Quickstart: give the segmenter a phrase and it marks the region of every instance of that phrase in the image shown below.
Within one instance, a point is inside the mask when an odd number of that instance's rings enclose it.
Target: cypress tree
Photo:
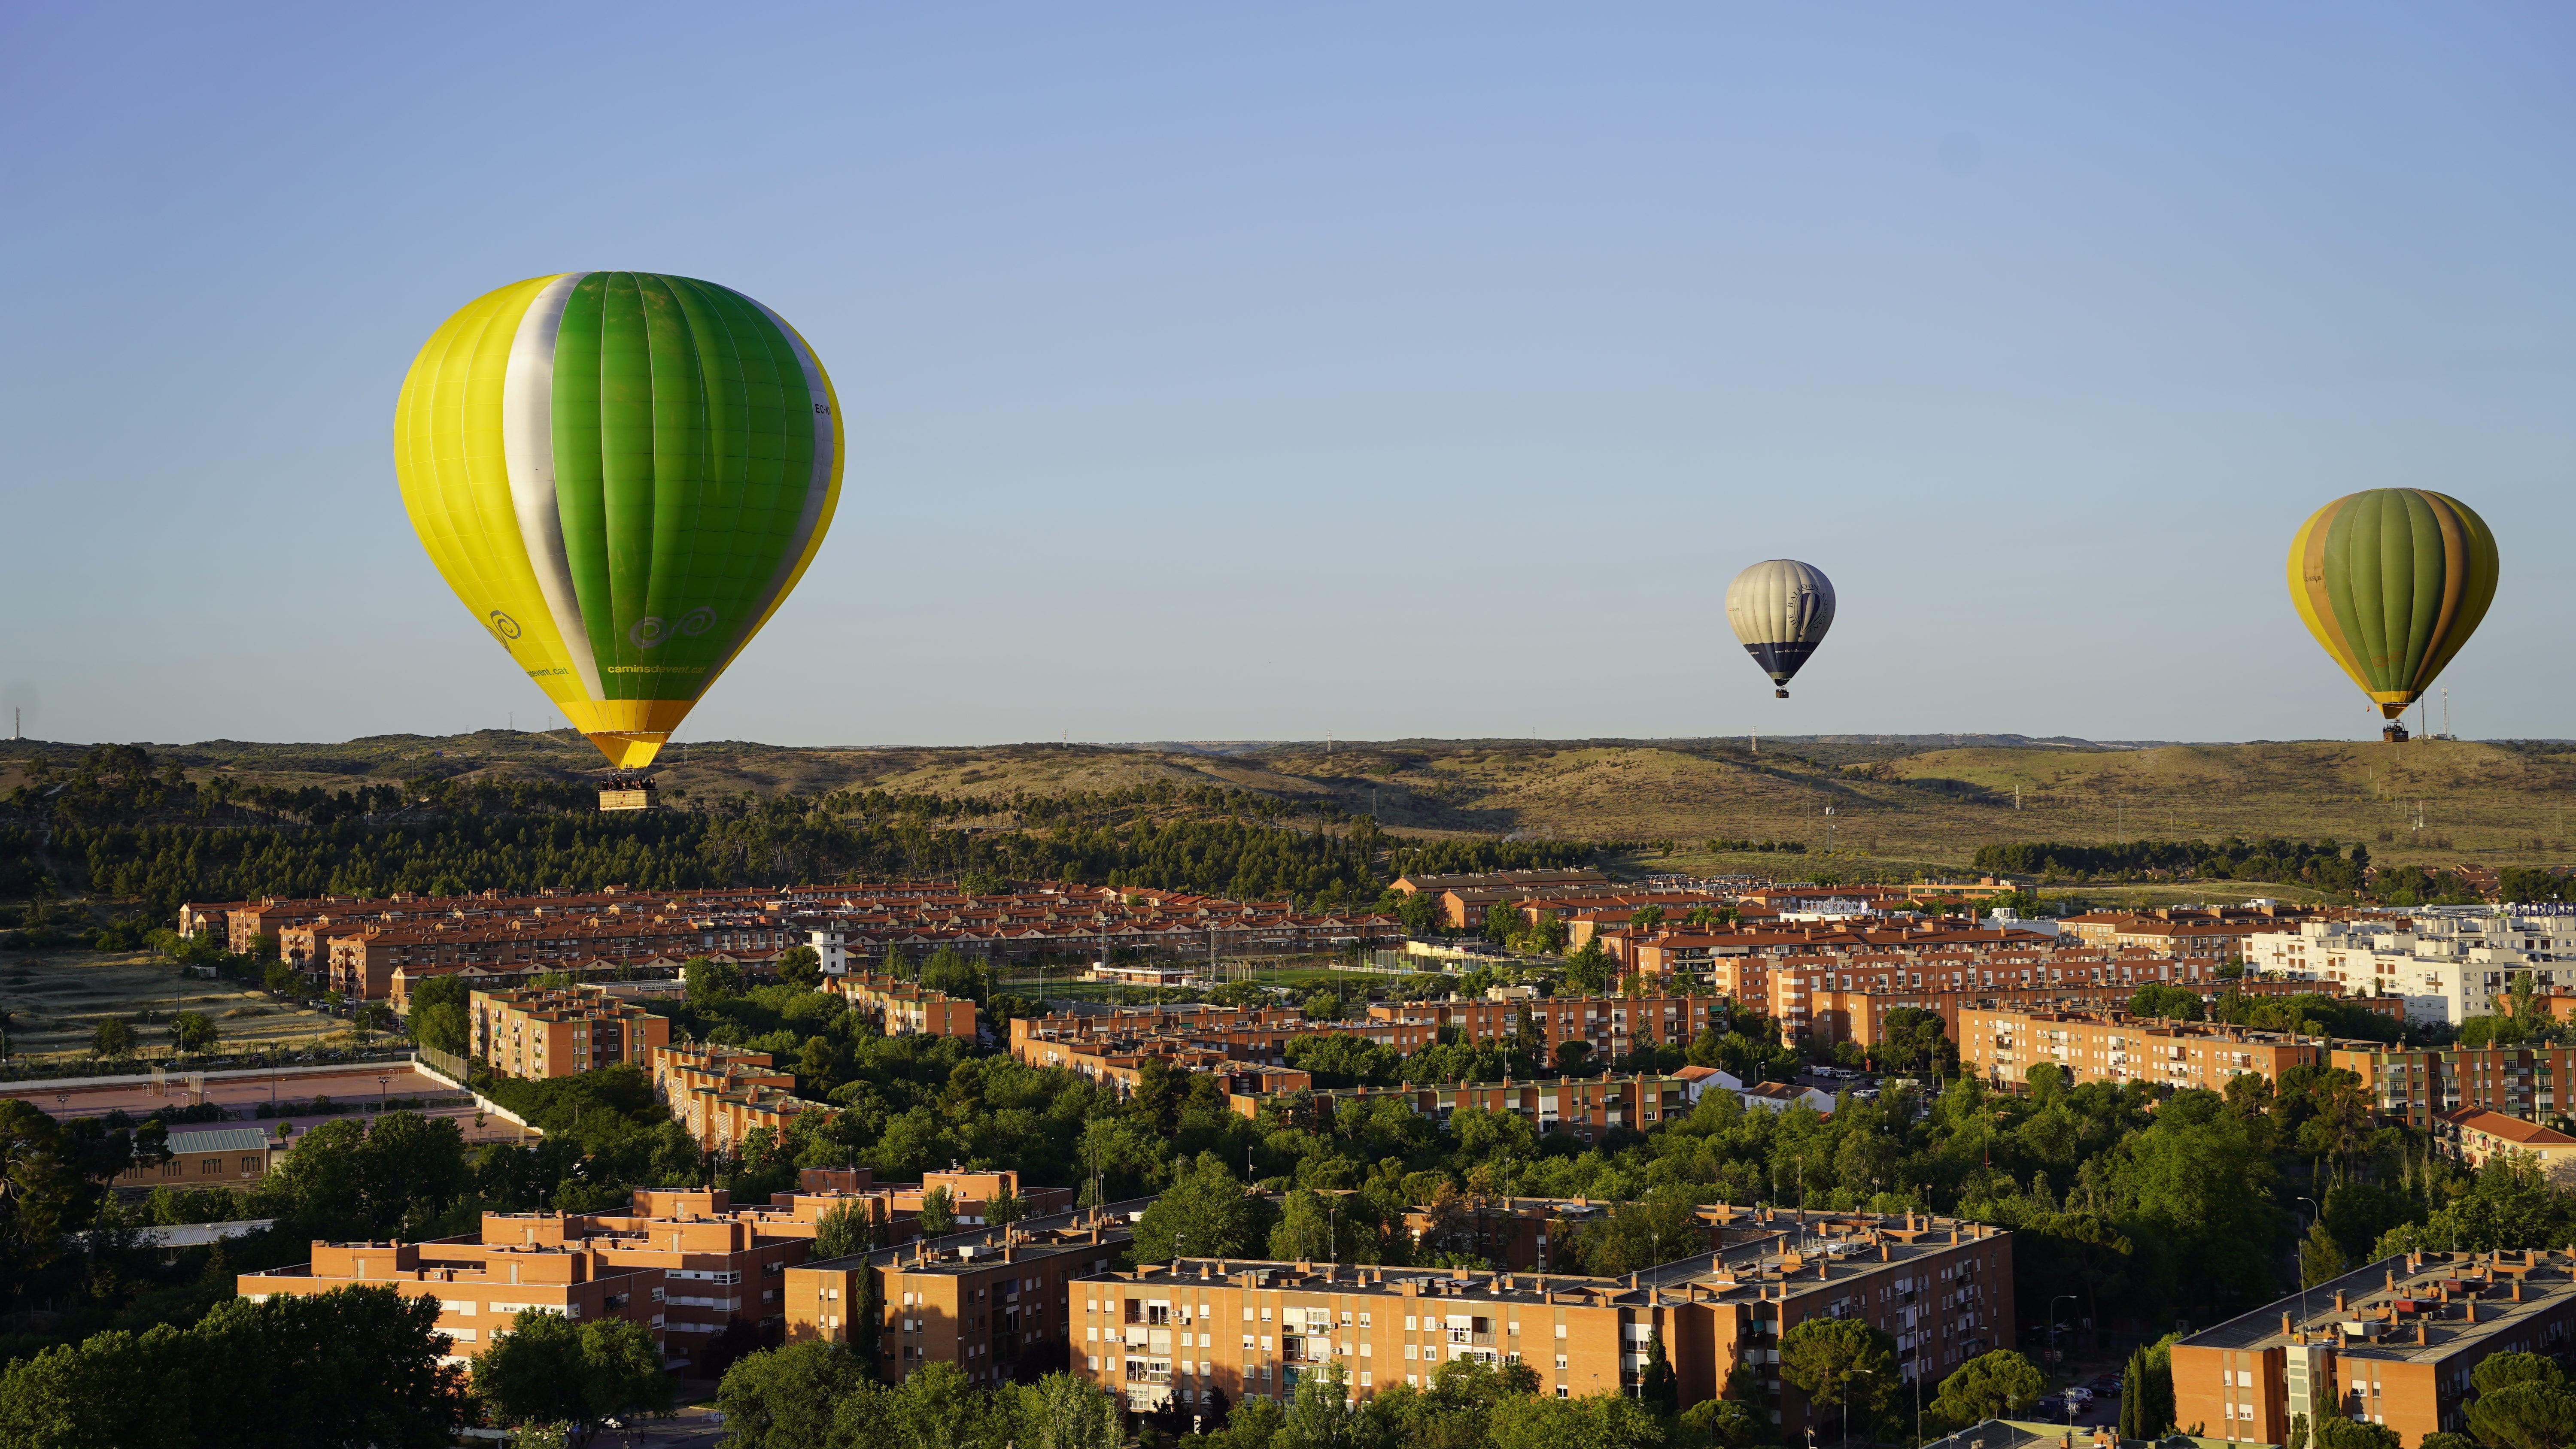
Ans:
[[[2148,1410],[2148,1373],[2143,1350],[2133,1350],[2125,1367],[2123,1391],[2118,1422],[2118,1432],[2121,1439],[2126,1440],[2148,1438],[2153,1431],[2142,1422]]]

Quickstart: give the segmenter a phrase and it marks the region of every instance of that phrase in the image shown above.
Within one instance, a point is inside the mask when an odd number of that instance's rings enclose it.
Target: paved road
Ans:
[[[586,1449],[684,1449],[711,1449],[722,1442],[724,1432],[707,1409],[683,1408],[674,1419],[649,1421],[634,1430],[603,1430]]]

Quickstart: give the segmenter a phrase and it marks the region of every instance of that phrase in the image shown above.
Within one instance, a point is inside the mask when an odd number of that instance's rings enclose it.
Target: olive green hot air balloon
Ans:
[[[804,339],[767,307],[724,286],[672,275],[593,271],[534,277],[488,293],[448,318],[419,353],[396,402],[396,467],[404,501],[424,548],[471,615],[616,767],[643,768],[811,565],[836,510],[845,446],[830,381]]]
[[[2473,511],[2453,498],[2429,490],[2388,487],[2349,495],[2323,506],[2300,528],[2289,551],[2287,574],[2290,592],[2309,631],[2390,720],[2420,697],[2470,637],[2493,601],[2500,571],[2493,533]]]

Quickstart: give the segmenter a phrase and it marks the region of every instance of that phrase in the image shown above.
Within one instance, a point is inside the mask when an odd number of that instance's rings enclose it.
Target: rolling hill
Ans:
[[[1389,829],[1418,836],[1495,835],[1677,843],[1640,862],[1648,868],[1711,869],[1756,861],[1697,848],[1713,838],[1804,841],[1811,861],[1839,857],[1883,871],[1962,870],[1984,843],[2246,836],[2366,841],[2381,864],[2554,864],[2570,858],[2567,807],[2576,804],[2576,742],[2382,742],[2118,743],[2002,736],[1824,736],[1751,744],[1738,740],[1239,742],[961,747],[784,747],[737,741],[693,743],[670,752],[657,772],[674,802],[725,794],[859,790],[998,797],[1115,791],[1154,784],[1219,785],[1376,815]],[[260,784],[332,788],[429,776],[583,779],[600,764],[586,742],[561,734],[485,731],[456,737],[378,736],[328,745],[215,741],[149,748],[157,759]],[[0,744],[0,793],[23,781],[29,761],[69,767],[85,747],[20,741]]]

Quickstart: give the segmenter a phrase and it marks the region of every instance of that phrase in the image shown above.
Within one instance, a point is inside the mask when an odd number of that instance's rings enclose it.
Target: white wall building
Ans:
[[[2484,908],[2473,911],[2419,912],[2379,919],[2304,922],[2295,930],[2249,936],[2245,950],[2247,971],[2339,984],[2349,996],[2401,996],[2409,1023],[2460,1023],[2468,1017],[2495,1014],[2518,972],[2532,971],[2535,989],[2547,995],[2564,985],[2576,990],[2576,917],[2528,913],[2507,908]]]
[[[2052,938],[2060,935],[2060,925],[2058,921],[2048,918],[2023,919],[2013,908],[2001,908],[1988,913],[1984,921],[1984,929],[2033,932]]]
[[[1766,1082],[1756,1086],[1740,1089],[1737,1094],[1748,1109],[1756,1108],[1778,1112],[1802,1104],[1822,1113],[1831,1113],[1835,1105],[1835,1097],[1816,1088]]]

